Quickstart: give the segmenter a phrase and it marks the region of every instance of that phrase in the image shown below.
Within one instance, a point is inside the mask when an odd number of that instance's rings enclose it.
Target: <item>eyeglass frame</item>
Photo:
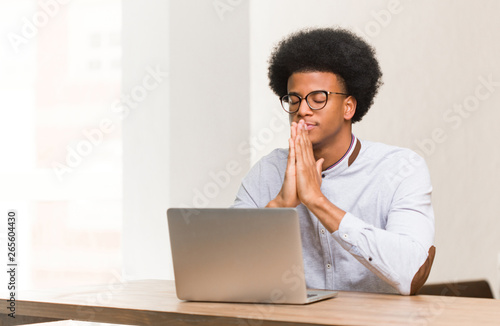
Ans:
[[[284,111],[290,114],[293,114],[299,111],[302,100],[305,100],[308,106],[311,110],[320,110],[327,106],[328,99],[328,95],[333,94],[348,96],[350,96],[349,94],[337,92],[332,92],[324,90],[316,90],[309,93],[304,97],[302,97],[299,95],[295,93],[291,94],[286,94],[280,97],[280,103]],[[311,107],[310,103],[308,101],[309,94],[310,95],[314,93],[319,93],[317,92],[321,92],[326,94],[326,99],[324,104],[323,107],[319,108],[319,109]],[[283,104],[283,98],[286,96],[295,96],[299,98],[300,100],[296,111],[290,111],[286,110]]]

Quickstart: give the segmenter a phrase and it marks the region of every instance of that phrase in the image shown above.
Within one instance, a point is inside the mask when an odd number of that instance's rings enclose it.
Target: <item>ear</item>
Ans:
[[[348,96],[344,101],[344,119],[347,120],[351,120],[354,115],[356,111],[356,107],[357,103],[356,99],[352,96]]]

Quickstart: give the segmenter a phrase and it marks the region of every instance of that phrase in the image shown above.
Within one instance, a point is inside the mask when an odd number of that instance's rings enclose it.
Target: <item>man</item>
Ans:
[[[390,293],[415,294],[428,277],[434,257],[434,217],[431,202],[431,184],[428,170],[423,159],[410,150],[357,139],[352,133],[352,124],[361,120],[370,107],[381,83],[381,72],[373,49],[361,39],[349,31],[341,29],[316,29],[300,31],[281,41],[271,55],[269,70],[270,87],[280,98],[283,109],[288,112],[291,124],[291,133],[288,150],[276,149],[257,163],[243,180],[233,207],[296,207],[300,217],[301,232],[306,283],[309,288]]]

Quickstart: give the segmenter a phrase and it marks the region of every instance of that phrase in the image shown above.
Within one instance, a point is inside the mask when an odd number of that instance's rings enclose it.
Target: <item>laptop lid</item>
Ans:
[[[226,208],[222,209],[194,209],[170,208],[167,213],[177,295],[179,299],[198,301],[244,302],[285,303],[308,303],[307,299],[302,257],[299,221],[296,209],[287,208],[239,209]]]

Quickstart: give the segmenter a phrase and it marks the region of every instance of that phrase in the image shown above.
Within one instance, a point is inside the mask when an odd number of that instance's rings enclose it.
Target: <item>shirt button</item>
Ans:
[[[331,264],[327,264],[326,266],[328,270],[329,269],[331,268]]]
[[[325,178],[325,174],[322,174],[322,178]]]
[[[321,229],[321,233],[324,234],[325,234],[325,229]]]
[[[344,234],[343,236],[346,240],[348,238],[348,234]]]

